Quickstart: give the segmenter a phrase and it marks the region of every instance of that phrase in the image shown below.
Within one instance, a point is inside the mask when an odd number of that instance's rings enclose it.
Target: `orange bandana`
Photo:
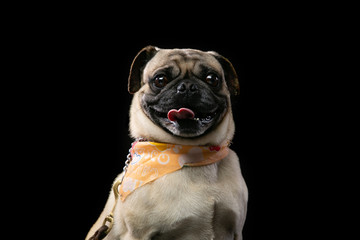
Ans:
[[[195,146],[179,145],[151,142],[136,142],[132,147],[131,151],[132,160],[129,165],[122,183],[119,189],[120,197],[122,201],[133,191],[137,188],[153,181],[165,175],[178,170],[185,166],[193,167],[200,166],[209,165],[219,161],[228,155],[229,149],[227,146]]]

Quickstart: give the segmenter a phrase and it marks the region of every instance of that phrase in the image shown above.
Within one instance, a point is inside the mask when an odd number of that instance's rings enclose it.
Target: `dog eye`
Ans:
[[[168,83],[168,78],[164,75],[159,75],[155,77],[154,80],[154,84],[157,88],[161,88],[165,87]]]
[[[208,74],[205,79],[205,80],[209,85],[213,87],[217,87],[218,86],[220,81],[219,77],[215,74],[211,73],[212,74]]]

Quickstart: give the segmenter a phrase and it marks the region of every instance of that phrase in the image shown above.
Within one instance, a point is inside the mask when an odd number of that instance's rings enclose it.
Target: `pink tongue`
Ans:
[[[179,119],[193,119],[195,115],[193,111],[187,108],[180,108],[179,110],[173,109],[172,109],[168,112],[167,116],[170,121],[177,121]]]

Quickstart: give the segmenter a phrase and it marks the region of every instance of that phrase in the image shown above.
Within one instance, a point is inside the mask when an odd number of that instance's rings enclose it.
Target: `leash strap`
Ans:
[[[129,165],[132,159],[130,151],[131,151],[132,147],[129,150],[129,154],[127,155],[127,159],[125,163],[125,165],[123,169],[123,173],[122,177],[118,181],[113,184],[112,190],[114,193],[115,199],[115,203],[110,214],[106,216],[103,222],[103,225],[95,232],[93,236],[92,236],[87,240],[101,240],[107,236],[107,235],[111,230],[113,226],[113,214],[115,210],[115,208],[119,198],[119,187],[122,183],[123,181]],[[133,146],[136,142],[133,142],[132,145]]]
[[[92,236],[87,240],[101,240],[106,237],[108,233],[109,233],[113,226],[113,213],[114,211],[119,198],[119,191],[118,189],[121,184],[122,184],[125,174],[127,165],[125,165],[124,169],[124,173],[120,180],[116,182],[115,183],[113,186],[112,190],[113,190],[115,198],[115,203],[112,210],[109,215],[106,216],[103,222],[103,225],[95,232],[93,236]]]
[[[89,240],[102,240],[107,234],[108,226],[104,225],[102,226],[97,230],[93,236],[88,239]]]

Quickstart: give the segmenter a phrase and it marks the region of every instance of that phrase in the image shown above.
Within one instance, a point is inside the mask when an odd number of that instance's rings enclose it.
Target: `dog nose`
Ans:
[[[182,82],[178,85],[177,90],[178,93],[185,93],[189,92],[194,93],[198,91],[198,87],[197,84],[194,83],[189,81],[185,81],[183,82]]]

